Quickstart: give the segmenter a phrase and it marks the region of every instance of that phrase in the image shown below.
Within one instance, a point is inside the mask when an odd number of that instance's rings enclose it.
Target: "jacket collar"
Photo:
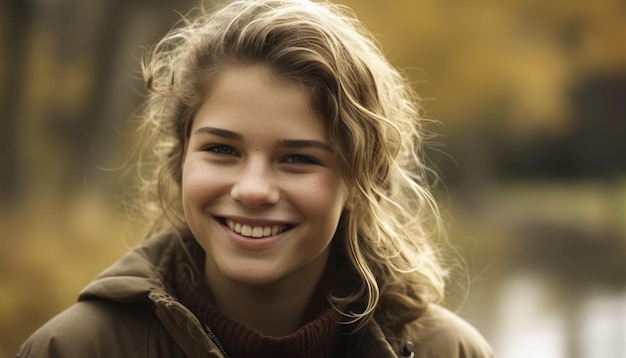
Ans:
[[[105,270],[82,290],[79,295],[79,301],[91,298],[98,298],[112,301],[131,302],[145,301],[146,297],[153,291],[172,292],[166,285],[171,281],[168,276],[172,274],[170,270],[174,251],[181,246],[175,233],[167,231],[159,234],[149,239],[133,250],[124,255],[121,259]]]
[[[174,251],[180,249],[180,241],[174,232],[167,231],[155,236],[125,255],[117,262],[104,271],[80,292],[79,301],[96,298],[120,302],[150,302],[159,318],[179,345],[189,357],[206,357],[208,351],[210,357],[223,357],[218,348],[205,332],[197,318],[175,298],[169,284],[171,280]],[[383,358],[398,357],[377,322],[372,319],[364,332],[351,337],[350,357],[369,358]]]
[[[397,355],[386,338],[382,330],[376,321],[372,319],[372,321],[368,324],[365,336],[358,347],[359,357],[368,358],[397,357]]]

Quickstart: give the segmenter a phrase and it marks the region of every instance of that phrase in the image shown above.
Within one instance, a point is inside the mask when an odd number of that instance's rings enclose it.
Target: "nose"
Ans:
[[[270,167],[261,161],[248,161],[242,168],[235,179],[235,182],[231,190],[231,198],[249,208],[254,208],[276,204],[280,198],[280,191],[276,184]]]

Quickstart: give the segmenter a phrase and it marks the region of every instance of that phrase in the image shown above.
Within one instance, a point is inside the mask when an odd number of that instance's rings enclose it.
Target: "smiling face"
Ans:
[[[229,280],[245,284],[260,285],[272,284],[288,277],[298,280],[317,280],[326,265],[330,244],[346,202],[347,190],[344,183],[340,163],[330,144],[325,123],[312,108],[309,92],[304,87],[282,80],[262,66],[227,67],[214,81],[209,96],[195,115],[183,164],[182,197],[185,217],[194,236],[206,253],[207,279],[217,281]]]

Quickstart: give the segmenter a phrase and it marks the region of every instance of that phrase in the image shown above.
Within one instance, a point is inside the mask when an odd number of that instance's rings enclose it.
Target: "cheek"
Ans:
[[[324,220],[333,221],[337,220],[346,203],[347,191],[342,181],[334,175],[325,175],[317,178],[311,181],[306,185],[301,185],[295,188],[296,196],[300,206],[310,214],[315,214],[320,216],[320,220]]]
[[[197,186],[193,171],[191,169],[189,164],[189,160],[185,160],[182,167],[181,180],[181,193],[184,207],[187,207],[189,203],[189,198],[193,197],[192,193],[197,190]]]
[[[215,196],[222,185],[219,180],[221,176],[214,175],[215,171],[201,164],[188,159],[183,166],[182,173],[181,187],[183,204],[185,210],[194,209],[202,205]]]

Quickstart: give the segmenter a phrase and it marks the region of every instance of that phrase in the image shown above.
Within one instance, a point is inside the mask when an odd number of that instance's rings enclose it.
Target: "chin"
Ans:
[[[280,280],[280,278],[282,277],[270,272],[265,272],[256,268],[244,269],[237,267],[232,270],[225,268],[221,270],[223,275],[231,280],[240,284],[252,286],[266,286],[274,283]]]

